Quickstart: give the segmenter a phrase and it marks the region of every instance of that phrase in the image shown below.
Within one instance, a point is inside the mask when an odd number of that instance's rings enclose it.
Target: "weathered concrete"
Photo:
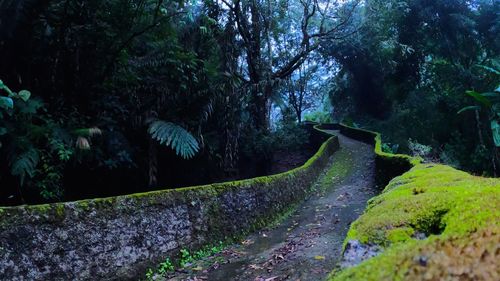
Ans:
[[[113,280],[136,279],[144,273],[146,267],[176,253],[182,248],[196,248],[207,243],[246,233],[263,226],[303,198],[328,162],[329,157],[338,147],[338,139],[332,136],[304,166],[282,174],[240,181],[108,198],[46,205],[0,208],[0,280]]]

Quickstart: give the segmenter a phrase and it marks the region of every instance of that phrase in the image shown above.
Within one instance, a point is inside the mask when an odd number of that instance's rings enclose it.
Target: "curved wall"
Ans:
[[[392,179],[410,170],[414,166],[420,163],[422,159],[417,157],[413,157],[403,154],[394,154],[383,152],[382,147],[381,135],[380,133],[364,129],[348,126],[344,124],[322,124],[316,127],[325,130],[337,130],[344,135],[351,138],[374,146],[376,169],[377,185],[382,188],[386,186]]]
[[[0,208],[0,280],[113,280],[136,279],[144,274],[146,267],[175,254],[182,248],[195,249],[205,244],[243,234],[266,225],[303,198],[328,162],[329,157],[339,148],[338,138],[320,130],[312,130],[311,138],[317,142],[324,141],[317,153],[302,166],[281,174],[245,180],[114,197],[44,205]]]
[[[471,175],[448,166],[434,163],[423,163],[422,159],[405,155],[395,155],[382,152],[380,134],[373,132],[341,125],[337,128],[344,134],[375,145],[376,161],[378,175],[382,176],[384,189],[381,194],[371,199],[363,215],[352,223],[344,243],[344,254],[339,268],[334,269],[327,280],[335,281],[366,280],[449,280],[453,279],[482,280],[499,280],[500,210],[500,180],[496,178],[484,178]],[[387,181],[395,176],[392,180],[386,185]]]

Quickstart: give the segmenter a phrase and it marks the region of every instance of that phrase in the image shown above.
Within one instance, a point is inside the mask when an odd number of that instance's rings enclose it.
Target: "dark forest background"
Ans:
[[[497,177],[500,167],[498,148],[500,144],[500,60],[500,2],[492,0],[463,1],[459,0],[351,1],[284,0],[178,1],[148,0],[0,0],[0,183],[0,203],[5,204],[37,203],[106,196],[264,175],[298,165],[314,152],[307,144],[308,134],[302,121],[337,122],[374,129],[383,133],[385,151],[411,153],[479,174]]]

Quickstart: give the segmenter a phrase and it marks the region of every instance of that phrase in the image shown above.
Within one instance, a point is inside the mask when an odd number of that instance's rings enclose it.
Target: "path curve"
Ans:
[[[276,227],[258,232],[249,236],[240,244],[233,245],[217,255],[209,257],[195,263],[182,272],[177,272],[165,280],[178,281],[182,280],[239,281],[320,280],[324,279],[335,266],[341,256],[342,244],[350,225],[365,209],[366,201],[377,194],[374,180],[375,168],[373,146],[346,137],[336,131],[328,131],[339,136],[340,148],[331,158],[329,165],[315,185],[315,190],[310,197],[300,204],[296,210]]]

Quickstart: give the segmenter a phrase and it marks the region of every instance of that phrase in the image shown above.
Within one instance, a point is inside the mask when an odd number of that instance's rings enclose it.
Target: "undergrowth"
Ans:
[[[212,245],[208,245],[204,247],[197,251],[191,252],[187,249],[181,249],[179,252],[179,260],[173,261],[169,258],[159,264],[155,269],[149,268],[146,273],[146,281],[158,280],[160,278],[165,277],[169,274],[177,270],[186,268],[190,266],[197,261],[202,260],[202,259],[216,254],[221,252],[227,247],[227,243],[220,241],[216,244]]]

